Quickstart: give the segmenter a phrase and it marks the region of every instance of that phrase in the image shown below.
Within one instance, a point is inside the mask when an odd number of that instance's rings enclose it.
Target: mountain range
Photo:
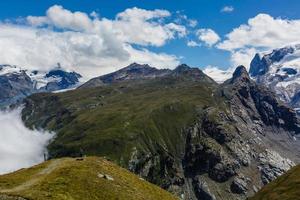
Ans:
[[[71,88],[76,86],[79,82],[81,75],[75,72],[68,72],[63,70],[59,64],[51,70],[46,72],[43,72],[35,70],[29,71],[30,70],[25,70],[20,67],[4,64],[6,65],[0,65],[0,107],[6,107],[12,104],[15,104],[21,101],[26,97],[34,93],[43,92],[49,92]]]
[[[83,84],[77,89],[60,93],[35,93],[24,99],[24,108],[22,112],[22,119],[28,128],[38,128],[56,132],[56,136],[47,147],[51,159],[63,157],[75,157],[83,155],[92,156],[103,156],[108,159],[138,175],[144,179],[165,189],[182,199],[244,199],[255,194],[264,185],[275,179],[300,162],[300,147],[299,143],[300,123],[295,111],[277,98],[276,94],[266,87],[251,79],[245,67],[239,66],[233,74],[232,78],[220,85],[197,68],[192,68],[184,64],[180,65],[173,70],[163,69],[157,69],[150,66],[134,63],[113,73],[94,78]]]

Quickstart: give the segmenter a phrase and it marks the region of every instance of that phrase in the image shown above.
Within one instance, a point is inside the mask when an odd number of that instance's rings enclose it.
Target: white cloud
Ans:
[[[181,37],[186,35],[186,29],[184,26],[170,22],[171,23],[164,23],[163,20],[171,15],[170,11],[155,9],[157,10],[147,10],[136,8],[137,7],[126,9],[124,12],[118,13],[115,20],[105,19],[107,18],[100,19],[97,17],[94,19],[90,19],[88,15],[82,12],[71,12],[65,9],[61,6],[56,5],[51,7],[47,10],[46,16],[39,16],[35,17],[31,16],[27,17],[29,24],[37,26],[50,25],[58,28],[67,29],[78,31],[84,31],[90,33],[94,33],[98,34],[105,30],[110,32],[121,41],[141,45],[163,46],[169,39],[174,39],[176,34],[177,34]]]
[[[226,70],[219,69],[218,67],[212,66],[208,66],[203,69],[203,72],[212,78],[218,83],[222,83],[226,80],[232,77],[232,74],[234,70],[234,68],[230,68]]]
[[[191,40],[190,39],[187,43],[187,46],[192,47],[197,47],[202,46],[200,44],[195,41]]]
[[[56,5],[48,9],[45,16],[27,16],[27,24],[0,23],[0,46],[9,48],[0,48],[0,63],[7,63],[24,67],[30,69],[47,70],[52,68],[59,62],[64,67],[68,69],[77,71],[88,78],[107,73],[125,66],[135,61],[143,63],[148,62],[148,64],[158,67],[172,67],[179,63],[179,58],[173,55],[162,53],[155,53],[145,49],[149,46],[155,46],[159,47],[165,45],[167,41],[180,37],[185,37],[187,31],[184,25],[173,22],[169,12],[165,10],[147,10],[136,8],[127,9],[123,12],[117,14],[115,19],[99,18],[99,13],[88,14],[81,12],[72,12],[60,6]],[[142,48],[132,47],[139,44]]]
[[[220,39],[219,35],[216,32],[211,29],[198,29],[196,32],[196,34],[199,40],[204,42],[204,43],[210,47],[217,43]]]
[[[225,6],[219,11],[222,12],[229,13],[234,11],[234,7],[232,6]]]
[[[49,141],[54,135],[47,132],[45,132],[34,130],[30,130],[25,127],[22,122],[20,115],[21,109],[17,109],[12,111],[6,112],[0,111],[0,124],[1,128],[0,137],[0,174],[11,172],[21,168],[28,167],[38,163],[42,162],[44,158],[45,148]]]
[[[237,51],[233,51],[231,54],[231,58],[230,60],[232,64],[232,66],[237,66],[242,65],[249,69],[251,60],[252,60],[255,55],[258,51],[254,48],[245,48],[247,49],[242,49]]]
[[[235,50],[241,48],[251,47],[260,48],[275,48],[288,45],[289,44],[300,43],[300,36],[299,38],[300,31],[300,20],[291,20],[278,18],[274,18],[267,14],[259,14],[253,18],[249,19],[247,24],[240,25],[238,28],[233,29],[233,31],[226,35],[227,39],[222,42],[218,44],[218,48],[226,50]]]

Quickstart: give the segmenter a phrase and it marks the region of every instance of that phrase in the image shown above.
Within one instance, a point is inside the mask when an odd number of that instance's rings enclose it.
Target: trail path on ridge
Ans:
[[[16,192],[28,189],[29,188],[37,183],[44,178],[45,175],[49,174],[59,166],[62,161],[63,160],[52,160],[50,164],[48,165],[43,169],[37,173],[32,176],[33,177],[27,177],[30,179],[13,188],[0,190],[0,193],[7,193]]]

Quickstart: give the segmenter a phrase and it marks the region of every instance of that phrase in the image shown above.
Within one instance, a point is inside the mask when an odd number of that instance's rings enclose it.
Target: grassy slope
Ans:
[[[215,88],[214,84],[199,81],[197,82],[170,78],[166,79],[152,80],[137,84],[123,83],[110,86],[88,89],[81,89],[58,94],[37,94],[32,96],[27,100],[31,102],[23,111],[23,118],[27,126],[33,127],[37,124],[49,130],[53,130],[57,132],[57,138],[49,145],[50,152],[53,157],[72,156],[77,155],[81,148],[86,155],[95,155],[106,156],[126,167],[131,152],[134,147],[146,152],[153,152],[160,146],[166,149],[174,155],[179,154],[183,148],[185,138],[182,135],[182,129],[193,123],[202,108],[207,105],[212,105],[216,107],[222,107],[223,105],[214,99],[212,93]]]
[[[281,176],[261,189],[254,197],[250,198],[250,200],[295,200],[300,199],[300,165],[298,165],[290,170],[285,174]]]
[[[38,200],[45,200],[49,199],[54,200],[58,199],[77,200],[118,199],[136,199],[140,200],[145,199],[156,199],[167,200],[176,199],[171,194],[148,182],[140,179],[139,177],[131,173],[104,159],[96,157],[88,157],[81,161],[72,158],[54,159],[28,169],[23,169],[10,174],[0,176],[0,193],[5,194],[22,197],[27,199]],[[110,180],[100,177],[99,174],[106,174],[112,177],[115,180]]]

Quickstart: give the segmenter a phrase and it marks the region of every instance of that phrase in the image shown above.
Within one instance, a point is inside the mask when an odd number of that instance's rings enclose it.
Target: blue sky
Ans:
[[[84,12],[88,14],[95,11],[102,17],[110,19],[115,19],[116,14],[123,12],[127,8],[137,7],[142,9],[149,10],[160,9],[169,11],[172,15],[171,17],[174,21],[178,15],[186,15],[188,19],[197,20],[198,24],[193,28],[189,28],[189,33],[184,37],[177,38],[168,40],[164,45],[158,46],[150,45],[146,47],[151,52],[171,54],[180,58],[180,62],[186,63],[190,65],[203,68],[209,65],[216,66],[223,70],[233,66],[231,61],[232,51],[221,49],[214,46],[210,47],[201,41],[199,41],[194,33],[199,29],[211,29],[220,36],[220,43],[226,39],[225,35],[231,32],[234,28],[238,28],[241,24],[247,24],[248,19],[256,17],[260,13],[267,14],[275,19],[280,18],[286,20],[296,20],[300,19],[300,4],[299,0],[230,0],[188,0],[184,1],[180,0],[169,0],[151,1],[135,0],[131,1],[117,0],[113,1],[77,0],[66,0],[62,1],[46,0],[41,1],[33,0],[9,0],[11,1],[0,1],[0,21],[10,20],[14,20],[20,17],[35,16],[44,16],[47,9],[54,5],[61,5],[63,8],[72,12],[77,11]],[[187,46],[187,42],[192,40],[202,45],[198,47],[191,47]],[[220,12],[225,6],[234,8],[232,12]],[[133,44],[132,46],[138,48],[142,47]],[[259,45],[254,48],[259,49]],[[268,45],[266,49],[272,47]]]

